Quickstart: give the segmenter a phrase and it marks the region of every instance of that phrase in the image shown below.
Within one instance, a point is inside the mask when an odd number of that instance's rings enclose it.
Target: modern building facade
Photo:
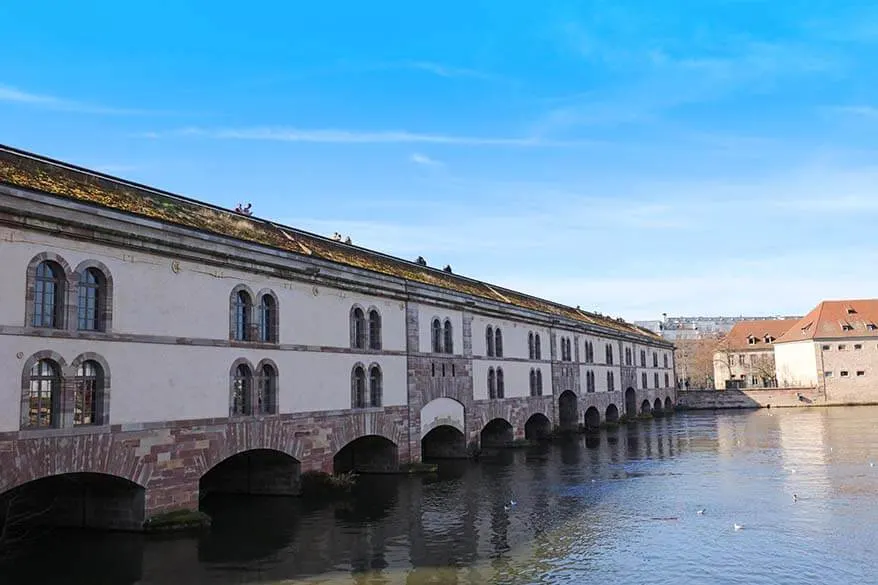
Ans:
[[[253,217],[2,146],[0,150],[0,263],[6,273],[0,284],[0,402],[0,496],[46,478],[87,473],[118,478],[122,495],[90,506],[86,524],[131,527],[155,512],[197,506],[199,495],[210,489],[282,494],[294,491],[301,470],[387,470],[425,456],[462,456],[468,451],[566,428],[590,427],[628,415],[669,410],[676,399],[672,344],[636,326]]]
[[[878,299],[823,301],[804,317],[793,325],[775,343],[776,376],[780,384],[789,387],[815,387],[822,391],[825,401],[832,403],[853,403],[878,402],[878,312]]]
[[[738,388],[766,388],[778,386],[775,371],[774,344],[788,329],[796,324],[796,319],[780,319],[776,320],[750,320],[737,322],[724,338],[717,342],[713,357],[715,389]]]

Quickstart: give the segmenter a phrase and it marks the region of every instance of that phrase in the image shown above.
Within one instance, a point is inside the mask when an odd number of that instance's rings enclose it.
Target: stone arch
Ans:
[[[663,404],[661,398],[657,397],[654,402],[653,405],[652,409],[654,414],[658,414],[662,412],[663,408]]]
[[[440,426],[449,426],[455,429],[466,435],[466,417],[465,406],[460,401],[447,397],[439,397],[430,401],[421,408],[420,416],[421,424],[421,431],[420,438],[423,439],[431,431]]]
[[[673,411],[674,405],[672,400],[670,396],[669,396],[665,398],[664,405],[664,411],[669,412]]]
[[[640,407],[640,414],[643,415],[651,414],[652,412],[652,408],[651,403],[647,400],[643,400]]]
[[[200,497],[215,493],[263,495],[294,495],[298,493],[301,461],[286,452],[270,448],[256,448],[242,450],[219,461],[201,473],[198,482]]]
[[[618,422],[619,418],[619,412],[618,408],[615,404],[611,403],[607,407],[605,411],[605,421],[609,423],[614,423]]]
[[[579,418],[578,413],[578,397],[572,390],[566,390],[558,396],[558,423],[562,431],[576,430]]]
[[[509,445],[514,440],[514,429],[509,420],[503,417],[496,417],[489,420],[482,428],[480,432],[480,443],[482,447],[501,447]]]
[[[403,430],[392,415],[379,410],[353,412],[346,416],[343,421],[333,427],[330,437],[330,448],[333,456],[348,444],[357,439],[366,436],[380,436],[397,445],[401,445],[403,441]]]
[[[252,339],[253,319],[253,312],[257,299],[252,290],[248,285],[242,283],[233,287],[229,295],[229,339],[235,341],[248,341]],[[237,324],[236,317],[236,303],[237,297],[239,292],[246,292],[250,299],[250,310],[246,316],[247,322],[243,340],[236,339]]]
[[[276,416],[270,418],[241,420],[230,422],[226,427],[224,435],[216,441],[211,441],[210,447],[203,450],[203,457],[195,457],[193,469],[198,472],[199,478],[222,461],[234,456],[248,451],[265,450],[280,452],[298,461],[302,461],[304,457],[304,445],[296,438],[294,433],[285,432],[284,425]]]
[[[378,473],[395,471],[398,467],[399,459],[399,443],[382,434],[375,432],[361,435],[347,442],[333,454],[333,472],[338,473],[353,472]]]
[[[636,392],[633,387],[628,387],[625,392],[625,412],[627,416],[632,417],[637,414],[637,405]]]
[[[75,289],[75,274],[66,260],[61,255],[46,251],[38,254],[31,259],[26,268],[26,286],[25,327],[32,327],[34,318],[34,305],[36,294],[36,276],[37,266],[45,260],[56,264],[61,268],[63,287],[60,298],[57,302],[62,304],[59,312],[63,319],[63,323],[53,329],[68,329],[72,323],[72,313],[76,306],[74,293]]]
[[[79,263],[71,276],[71,280],[78,280],[81,274],[86,270],[91,268],[100,272],[104,279],[104,285],[103,289],[104,297],[99,304],[100,316],[102,327],[101,332],[112,332],[112,326],[114,283],[112,273],[105,264],[97,260],[92,259],[88,259]],[[78,298],[73,297],[74,305],[78,313]]]
[[[544,439],[550,436],[552,429],[550,420],[543,412],[535,412],[528,417],[524,425],[525,438],[529,440],[537,440]]]
[[[584,415],[584,425],[587,430],[595,430],[600,427],[601,420],[601,416],[599,410],[594,406],[590,406],[586,411]]]

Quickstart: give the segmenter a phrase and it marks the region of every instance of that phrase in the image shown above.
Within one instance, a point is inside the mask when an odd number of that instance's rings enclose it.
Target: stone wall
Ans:
[[[711,390],[680,392],[678,396],[678,407],[686,409],[740,409],[774,407],[796,407],[826,405],[830,403],[825,400],[822,392],[814,388],[768,388],[770,389]]]

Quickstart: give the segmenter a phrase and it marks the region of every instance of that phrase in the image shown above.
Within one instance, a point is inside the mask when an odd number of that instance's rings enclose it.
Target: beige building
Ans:
[[[878,373],[878,299],[823,301],[775,342],[776,377],[781,386],[792,387],[815,388],[822,391],[827,402],[846,403],[878,402],[878,385],[875,378]]]
[[[739,321],[717,345],[713,357],[714,384],[716,389],[737,388],[762,388],[778,386],[775,372],[774,343],[798,322],[794,319],[776,319],[774,320],[755,320]]]

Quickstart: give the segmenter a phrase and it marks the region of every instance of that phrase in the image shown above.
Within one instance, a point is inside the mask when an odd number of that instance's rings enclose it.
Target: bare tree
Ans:
[[[714,336],[696,339],[675,340],[677,351],[677,374],[683,382],[688,380],[691,388],[712,388],[714,376],[714,352],[718,339]]]
[[[27,496],[25,490],[17,490],[7,497],[0,521],[0,560],[4,560],[14,554],[15,549],[21,546],[35,537],[34,531],[40,524],[40,519],[49,513],[55,505],[54,499],[46,505],[37,502]]]

